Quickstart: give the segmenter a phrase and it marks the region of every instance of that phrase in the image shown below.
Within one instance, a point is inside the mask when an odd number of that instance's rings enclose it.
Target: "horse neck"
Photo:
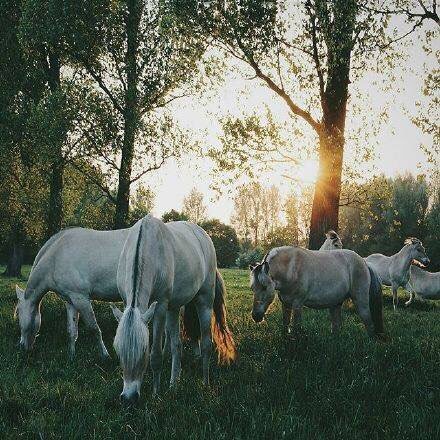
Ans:
[[[404,273],[410,270],[410,268],[412,260],[411,253],[411,249],[409,245],[405,245],[399,252],[392,257],[396,264],[400,272]]]

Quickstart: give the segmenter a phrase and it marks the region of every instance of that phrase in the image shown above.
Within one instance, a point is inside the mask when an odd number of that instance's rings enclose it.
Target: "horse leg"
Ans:
[[[331,329],[333,334],[334,334],[338,333],[342,326],[341,311],[342,305],[338,305],[333,307],[332,306],[329,310],[331,319]]]
[[[371,314],[369,302],[369,294],[368,289],[365,293],[364,297],[358,298],[360,297],[354,298],[352,295],[352,299],[355,305],[359,315],[366,329],[369,336],[374,338],[375,334],[375,330]]]
[[[284,302],[282,302],[283,322],[283,336],[286,337],[288,336],[290,330],[290,326],[292,315],[292,307],[288,304]]]
[[[293,309],[293,329],[297,331],[301,329],[302,317],[302,307],[298,307]]]
[[[393,302],[393,307],[395,312],[397,310],[398,302],[398,296],[397,292],[398,286],[397,286],[394,284],[392,284],[392,288]]]
[[[172,359],[172,363],[170,384],[170,388],[174,387],[177,381],[179,380],[181,371],[181,366],[182,346],[180,337],[180,333],[179,318],[180,313],[179,309],[175,310],[169,310],[167,313],[167,328],[168,336],[170,340]]]
[[[98,324],[90,301],[82,296],[78,295],[70,295],[74,307],[77,311],[78,310],[81,317],[86,325],[94,334],[97,341],[99,351],[100,355],[103,359],[107,359],[110,357],[108,352],[102,339],[102,333]]]
[[[69,355],[70,359],[73,359],[75,355],[75,344],[77,340],[78,336],[78,327],[79,313],[72,304],[66,302],[67,320],[67,329],[69,340]]]
[[[159,392],[161,375],[163,354],[162,353],[162,340],[164,332],[166,319],[166,314],[167,304],[163,305],[161,304],[156,307],[153,320],[153,341],[152,345],[150,358],[151,368],[153,375],[153,395],[155,395]]]
[[[202,367],[203,371],[204,383],[207,387],[209,384],[209,366],[212,349],[212,336],[211,331],[212,305],[208,306],[199,296],[196,305],[199,318],[201,334],[201,345]]]

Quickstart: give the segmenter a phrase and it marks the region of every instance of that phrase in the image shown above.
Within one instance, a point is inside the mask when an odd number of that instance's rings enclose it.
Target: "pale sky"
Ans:
[[[379,75],[368,75],[362,79],[362,89],[366,99],[372,105],[371,121],[388,105],[390,109],[388,121],[381,126],[377,136],[371,139],[373,146],[377,141],[376,158],[373,162],[376,172],[391,176],[407,171],[419,173],[427,170],[427,161],[423,151],[419,148],[420,144],[430,145],[431,141],[430,137],[425,135],[409,120],[416,112],[416,102],[423,100],[422,89],[425,76],[425,64],[430,68],[437,66],[434,55],[428,57],[423,50],[419,41],[415,41],[413,45],[407,49],[409,53],[408,61],[402,61],[412,68],[403,74],[404,81],[398,80],[392,90],[384,92],[381,86],[373,86],[373,81],[383,82]],[[195,97],[185,98],[175,104],[173,111],[181,126],[194,130],[206,145],[214,145],[218,143],[218,136],[221,132],[217,116],[231,113],[236,115],[262,107],[265,103],[280,120],[288,119],[287,106],[281,99],[256,80],[246,82],[240,74],[229,73],[225,82],[219,89],[211,92],[208,102]],[[147,177],[143,182],[151,187],[156,195],[154,214],[158,216],[171,209],[181,210],[183,198],[195,187],[204,194],[209,216],[229,223],[233,205],[233,194],[227,192],[218,198],[210,188],[213,164],[209,160],[187,155],[178,161],[170,160],[163,168]],[[279,176],[275,166],[275,172],[262,176],[261,183],[268,186],[272,184],[280,186],[283,194],[292,189],[292,182]],[[297,171],[297,175],[300,180],[310,180],[307,174],[314,164],[310,161]],[[352,160],[352,152],[347,144],[346,160]],[[433,43],[435,50],[440,50],[439,40]],[[350,120],[350,107],[347,125],[356,123]],[[401,70],[397,68],[395,72],[398,78]]]

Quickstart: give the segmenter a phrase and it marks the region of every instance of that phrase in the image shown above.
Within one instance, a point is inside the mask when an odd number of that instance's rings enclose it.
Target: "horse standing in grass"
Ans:
[[[25,290],[16,287],[18,302],[16,310],[18,315],[21,332],[20,345],[26,350],[30,350],[40,329],[41,321],[40,304],[45,294],[50,291],[57,293],[65,302],[67,311],[67,329],[69,337],[69,353],[72,358],[75,353],[75,345],[78,335],[78,321],[80,316],[95,335],[99,353],[104,358],[108,358],[109,354],[102,339],[102,335],[91,304],[92,299],[104,301],[121,301],[116,282],[116,276],[119,257],[128,234],[129,230],[125,229],[112,231],[99,231],[81,228],[70,228],[61,231],[50,238],[37,254]]]
[[[440,272],[432,273],[424,270],[414,265],[411,268],[410,279],[406,286],[406,290],[410,291],[410,299],[404,304],[407,306],[411,304],[415,298],[415,294],[419,296],[423,299],[436,300],[440,300]]]
[[[420,240],[416,238],[407,238],[402,249],[397,253],[389,257],[381,254],[373,254],[365,258],[366,262],[375,269],[383,285],[392,286],[393,302],[394,311],[396,310],[398,303],[397,291],[399,287],[405,288],[410,280],[411,266],[414,262],[426,266],[430,261]]]
[[[381,285],[375,273],[358,254],[349,250],[336,250],[329,252],[313,251],[297,247],[287,247],[273,248],[261,263],[251,269],[251,287],[254,293],[252,316],[255,322],[262,321],[270,305],[273,301],[277,290],[283,304],[289,304],[291,308],[300,309],[304,306],[315,308],[329,308],[332,319],[332,332],[338,331],[341,326],[340,308],[345,299],[351,298],[370,336],[382,337],[384,333],[382,313],[382,290]],[[294,322],[294,329],[298,326],[299,322]]]
[[[216,266],[216,254],[211,240],[203,229],[194,224],[186,222],[165,223],[148,215],[131,228],[119,260],[117,279],[118,289],[125,302],[124,313],[112,306],[114,315],[119,322],[114,343],[123,371],[123,388],[121,399],[129,404],[139,399],[142,379],[150,357],[153,376],[153,395],[159,391],[162,362],[162,345],[165,323],[170,336],[172,363],[170,386],[174,386],[179,378],[181,369],[181,348],[179,318],[180,308],[193,300],[200,323],[202,364],[205,385],[209,385],[209,364],[212,346],[211,320],[213,320],[213,335],[221,361],[228,363],[236,358],[236,350],[234,341],[226,323],[226,310],[224,302],[225,288]],[[152,319],[153,330],[151,354],[149,348],[149,336],[148,323]]]
[[[302,318],[302,308],[297,308],[293,309],[289,303],[282,302],[283,326],[282,330],[285,337],[290,333],[290,326],[292,319],[292,313],[294,322],[298,324]],[[319,250],[322,251],[327,251],[339,249],[342,249],[343,245],[341,240],[338,234],[334,230],[329,230],[325,235],[326,239]],[[341,309],[342,305],[333,308],[331,312],[332,317],[335,316],[339,316],[339,321],[341,314]],[[251,271],[254,266],[250,266]],[[187,326],[190,327],[190,322]]]

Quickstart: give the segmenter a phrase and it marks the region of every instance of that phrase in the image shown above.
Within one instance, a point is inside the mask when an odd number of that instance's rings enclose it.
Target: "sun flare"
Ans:
[[[305,183],[314,183],[317,178],[319,166],[318,161],[313,159],[306,159],[299,164],[296,171],[298,181]]]

